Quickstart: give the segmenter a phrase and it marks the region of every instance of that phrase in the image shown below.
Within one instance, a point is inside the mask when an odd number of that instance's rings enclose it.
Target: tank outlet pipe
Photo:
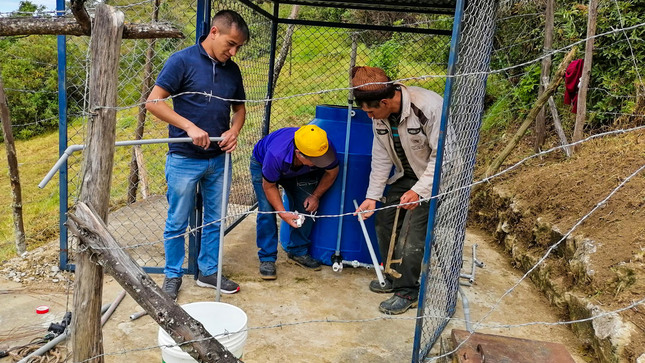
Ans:
[[[341,194],[339,210],[340,215],[344,214],[345,195],[346,191],[347,176],[349,153],[352,118],[356,113],[352,110],[353,100],[353,92],[350,88],[348,96],[347,118],[344,151],[343,168],[341,190]],[[340,253],[343,222],[343,217],[339,218],[336,249],[332,259],[333,264],[332,267],[333,271],[338,272],[342,271],[342,258]],[[357,50],[357,43],[356,34],[352,34],[352,48],[350,58],[350,64],[348,73],[349,77],[349,85],[351,88],[351,74],[356,62]]]
[[[362,212],[358,212],[358,220],[360,224],[372,261],[379,283],[381,287],[385,287],[386,283],[383,276],[380,266],[377,259],[368,233],[364,222],[362,216]],[[358,205],[356,200],[352,200],[356,209],[358,209]]]
[[[225,231],[225,223],[227,211],[228,193],[229,166],[230,164],[230,153],[225,152],[225,157],[223,181],[223,189],[221,203],[219,238],[218,264],[218,268],[216,292],[216,302],[220,302],[221,296],[221,283],[223,268],[222,260]]]
[[[462,300],[462,304],[464,313],[464,317],[467,331],[471,333],[475,332],[472,328],[471,323],[470,316],[469,301],[464,291],[461,287],[457,287],[460,294]]]
[[[70,145],[63,153],[55,164],[48,173],[38,185],[40,189],[44,188],[55,174],[67,160],[72,153],[85,149],[87,145]],[[115,146],[131,146],[148,144],[171,143],[183,143],[192,142],[191,137],[186,137],[182,138],[145,139],[139,140],[131,140],[115,142]],[[210,137],[210,142],[218,142],[224,139],[220,137]]]
[[[69,326],[65,331],[41,347],[23,358],[17,363],[25,363],[29,362],[32,358],[37,356],[41,356],[50,350],[54,347],[59,343],[67,339],[71,331]],[[104,314],[101,319],[107,315],[107,310],[113,305],[109,303],[103,305],[101,309],[101,313]],[[104,320],[107,320],[108,315]]]
[[[342,260],[342,264],[350,266],[354,268],[363,267],[367,269],[371,269],[375,267],[371,264],[363,263],[356,260],[350,261],[346,260]],[[381,270],[383,270],[383,267],[380,265],[377,267]]]

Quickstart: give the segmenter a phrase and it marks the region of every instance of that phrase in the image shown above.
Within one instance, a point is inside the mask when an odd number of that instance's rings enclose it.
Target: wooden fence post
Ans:
[[[552,48],[553,42],[554,16],[554,0],[546,0],[545,21],[545,28],[543,52],[550,52]],[[544,144],[546,136],[546,108],[544,105],[540,110],[536,118],[535,130],[536,134],[534,144],[534,151],[539,152]],[[550,54],[542,60],[541,73],[539,84],[538,97],[542,94],[549,83],[552,62]]]
[[[529,127],[535,120],[536,115],[552,95],[563,80],[567,65],[570,63],[576,53],[577,48],[573,47],[569,53],[565,56],[551,82],[542,95],[538,99],[522,124],[516,133],[504,149],[489,166],[486,172],[486,176],[491,176],[495,174],[504,161],[510,154],[517,145]]]
[[[83,164],[83,171],[80,201],[93,206],[100,217],[106,222],[109,206],[110,188],[115,147],[116,108],[99,108],[98,106],[115,107],[117,99],[118,67],[124,20],[124,14],[110,6],[99,3],[96,8],[92,31],[90,48],[91,58],[91,67],[89,79],[89,114]],[[76,257],[76,267],[73,322],[73,361],[77,362],[89,360],[93,362],[103,362],[102,334],[100,320],[101,316],[100,311],[102,303],[103,269],[91,260],[91,254],[80,251]]]
[[[109,232],[106,226],[89,206],[81,202],[77,204],[77,209],[75,215],[70,214],[67,224],[71,232],[80,238],[84,246],[94,253],[96,261],[104,265],[106,270],[131,296],[176,342],[181,344],[180,347],[198,361],[228,363],[240,362],[234,355],[208,333],[201,323],[192,317],[184,310],[157,285],[119,244]]]
[[[581,77],[580,86],[577,98],[577,109],[576,118],[572,140],[574,143],[582,140],[587,108],[586,104],[588,87],[593,59],[594,39],[596,31],[596,27],[598,7],[598,0],[590,0],[588,8],[588,16],[584,63]],[[574,146],[574,151],[578,148]]]
[[[24,226],[22,208],[22,202],[21,189],[17,157],[11,125],[10,113],[6,99],[3,82],[0,75],[0,114],[8,163],[13,205],[12,204],[14,231],[16,249],[17,255],[22,255],[26,250]]]

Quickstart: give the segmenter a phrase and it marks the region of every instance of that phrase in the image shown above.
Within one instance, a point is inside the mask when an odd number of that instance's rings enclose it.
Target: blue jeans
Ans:
[[[167,154],[165,173],[166,181],[168,186],[167,197],[169,208],[164,233],[164,244],[166,261],[164,272],[168,278],[183,276],[182,267],[185,255],[185,235],[190,215],[195,207],[196,190],[198,185],[202,196],[203,206],[204,226],[202,230],[200,252],[198,258],[198,267],[203,276],[207,276],[217,272],[218,268],[220,222],[210,223],[221,218],[221,204],[224,174],[225,154],[209,159],[198,159],[185,157],[174,153]],[[226,191],[227,199],[230,191],[232,167],[229,163],[229,174],[228,187]]]
[[[276,213],[258,213],[256,220],[256,242],[259,249],[258,256],[260,261],[276,261],[277,257],[278,233]],[[320,171],[277,181],[284,189],[291,210],[296,210],[300,213],[310,214],[304,210],[304,201],[315,189],[324,171]],[[309,235],[313,226],[312,218],[306,218],[304,223],[300,228],[294,229],[287,225],[290,231],[288,241],[282,241],[283,249],[288,253],[295,256],[301,256],[307,254],[310,243]],[[250,163],[250,170],[253,185],[258,202],[258,212],[274,212],[273,208],[267,199],[262,186],[262,166],[252,155]]]

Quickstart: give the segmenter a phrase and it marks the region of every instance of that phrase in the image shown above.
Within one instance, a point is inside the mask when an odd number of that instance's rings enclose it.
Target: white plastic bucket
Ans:
[[[209,333],[213,336],[237,358],[242,358],[243,350],[247,336],[247,316],[243,310],[235,306],[229,304],[218,302],[197,302],[183,305],[182,308],[190,315],[201,323]],[[176,343],[168,333],[161,327],[158,334],[158,343],[161,347],[162,357],[163,362],[168,363],[195,363],[196,361],[187,353],[182,350],[178,346],[166,347],[166,345],[175,345]]]

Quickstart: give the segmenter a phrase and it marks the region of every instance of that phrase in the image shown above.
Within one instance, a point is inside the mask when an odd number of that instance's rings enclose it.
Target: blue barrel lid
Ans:
[[[315,118],[320,119],[326,120],[330,120],[345,121],[347,118],[347,112],[348,108],[347,106],[333,105],[316,105],[316,111]],[[367,114],[359,108],[354,108],[353,106],[352,111],[355,113],[352,117],[352,122],[365,123],[371,124],[371,120]]]

